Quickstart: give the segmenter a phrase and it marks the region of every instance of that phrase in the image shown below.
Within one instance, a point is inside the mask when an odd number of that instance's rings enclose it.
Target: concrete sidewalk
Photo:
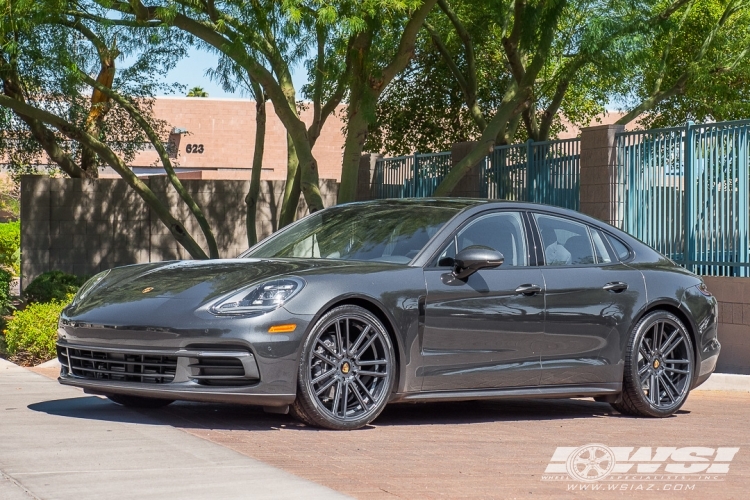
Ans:
[[[150,418],[148,412],[122,408],[73,388],[61,386],[56,382],[0,359],[0,498],[9,500],[34,498],[45,499],[216,499],[279,499],[288,498],[325,499],[346,498],[339,493],[200,438],[191,435]]]

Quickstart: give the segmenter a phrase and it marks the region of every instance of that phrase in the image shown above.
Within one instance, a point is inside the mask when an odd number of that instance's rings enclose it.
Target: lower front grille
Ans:
[[[174,378],[177,364],[177,356],[154,355],[146,353],[126,353],[57,346],[58,358],[64,371],[74,376],[89,379],[147,383],[152,384],[162,384],[171,382]]]
[[[190,360],[193,361],[189,366],[191,373],[190,377],[202,385],[226,386],[241,385],[246,385],[250,382],[246,374],[244,365],[240,359],[233,357],[207,357]]]

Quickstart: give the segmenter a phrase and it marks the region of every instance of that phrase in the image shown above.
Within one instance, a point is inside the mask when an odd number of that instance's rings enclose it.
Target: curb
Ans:
[[[750,375],[727,374],[721,373],[714,373],[700,386],[693,390],[702,391],[725,391],[750,392]]]

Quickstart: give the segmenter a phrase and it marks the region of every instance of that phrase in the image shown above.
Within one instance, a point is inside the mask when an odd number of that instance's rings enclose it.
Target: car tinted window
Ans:
[[[377,261],[405,264],[411,261],[441,227],[464,207],[441,206],[395,203],[391,206],[372,207],[365,204],[337,207],[318,212],[277,233],[258,246],[243,254],[242,257],[272,258],[310,258]]]
[[[528,266],[528,255],[523,224],[520,214],[513,212],[502,212],[481,216],[472,221],[457,233],[438,258],[438,266],[452,266],[456,252],[474,246],[487,247],[502,253],[505,259],[501,267],[522,266]]]
[[[541,233],[546,265],[555,266],[591,264],[595,262],[590,238],[586,225],[557,217],[535,214],[537,224]]]
[[[596,257],[598,263],[611,263],[615,257],[611,255],[604,240],[605,236],[598,230],[590,227],[589,230],[591,231],[592,239]]]
[[[618,239],[612,236],[607,235],[608,240],[615,251],[617,256],[620,260],[625,260],[629,258],[630,252],[629,248]]]

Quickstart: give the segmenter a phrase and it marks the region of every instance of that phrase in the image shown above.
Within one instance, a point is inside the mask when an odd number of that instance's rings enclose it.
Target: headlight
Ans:
[[[248,289],[241,290],[218,303],[211,308],[212,313],[232,315],[236,314],[259,313],[269,312],[280,307],[300,291],[304,286],[304,282],[297,278],[285,278],[266,282]]]
[[[108,269],[96,275],[89,280],[80,287],[78,291],[73,298],[72,305],[76,305],[81,301],[103,280],[107,277],[111,270]]]

